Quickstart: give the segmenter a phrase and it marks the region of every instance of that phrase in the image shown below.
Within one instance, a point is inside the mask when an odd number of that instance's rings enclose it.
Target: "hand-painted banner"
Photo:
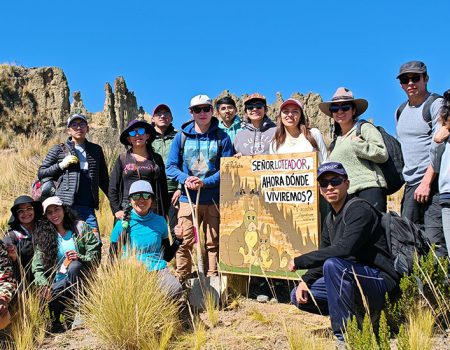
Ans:
[[[221,162],[220,243],[219,265],[221,272],[290,279],[298,278],[296,274],[288,272],[287,265],[290,260],[299,255],[318,248],[318,194],[316,177],[317,171],[317,153],[306,153],[275,155],[265,155],[236,158],[222,158]]]

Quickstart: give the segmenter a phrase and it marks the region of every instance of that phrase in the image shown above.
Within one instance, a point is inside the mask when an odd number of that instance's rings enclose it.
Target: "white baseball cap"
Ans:
[[[212,101],[210,97],[206,95],[196,95],[191,99],[189,108],[190,108],[201,105],[211,105],[212,107]]]
[[[47,208],[51,205],[53,205],[62,206],[63,204],[62,200],[58,197],[56,196],[52,196],[54,197],[50,197],[45,200],[44,201],[42,204],[44,213],[45,213]]]

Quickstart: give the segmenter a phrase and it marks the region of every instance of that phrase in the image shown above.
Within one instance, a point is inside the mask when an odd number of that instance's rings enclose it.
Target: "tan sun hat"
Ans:
[[[319,104],[319,109],[325,114],[330,117],[332,117],[332,112],[331,114],[330,108],[331,104],[336,103],[347,102],[351,102],[355,107],[355,113],[354,117],[357,117],[362,114],[367,110],[368,106],[368,101],[364,99],[358,98],[360,99],[355,99],[353,95],[352,91],[347,88],[343,87],[339,87],[334,94],[331,101],[326,101]]]

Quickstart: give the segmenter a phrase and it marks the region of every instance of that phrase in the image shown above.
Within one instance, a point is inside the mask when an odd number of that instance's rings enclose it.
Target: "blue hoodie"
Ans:
[[[199,202],[201,204],[218,204],[220,195],[220,157],[229,157],[233,155],[233,147],[229,136],[222,130],[218,128],[219,120],[213,117],[208,131],[204,133],[196,133],[194,120],[189,121],[182,125],[181,130],[175,137],[172,143],[166,164],[166,175],[171,179],[175,180],[183,185],[188,177],[193,176],[199,177],[203,181],[204,185],[201,191]],[[181,132],[186,135],[182,158],[179,155],[180,150]],[[180,202],[188,202],[184,186],[181,188],[182,194],[180,198]],[[190,191],[191,200],[195,202],[198,191]],[[221,141],[221,154],[219,154],[219,138]]]

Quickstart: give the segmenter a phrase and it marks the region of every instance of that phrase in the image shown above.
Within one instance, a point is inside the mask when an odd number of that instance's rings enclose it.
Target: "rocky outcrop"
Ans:
[[[27,68],[9,65],[0,65],[0,129],[3,131],[12,131],[16,133],[22,133],[29,134],[32,132],[44,130],[50,130],[65,124],[70,110],[69,99],[69,86],[64,72],[59,68],[52,67],[34,68]]]
[[[85,107],[81,96],[81,92],[79,91],[75,91],[72,95],[72,102],[70,108],[70,114],[82,114],[86,115],[89,114],[89,113]]]

